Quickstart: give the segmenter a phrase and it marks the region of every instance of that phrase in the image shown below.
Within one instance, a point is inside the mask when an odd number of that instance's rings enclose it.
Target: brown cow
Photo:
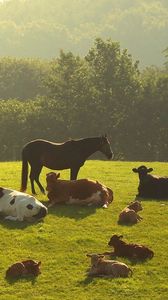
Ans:
[[[121,240],[123,237],[124,236],[113,235],[110,240],[108,244],[109,246],[113,246],[114,250],[113,252],[106,252],[102,254],[105,255],[109,255],[113,256],[124,257],[132,259],[136,259],[143,260],[150,258],[151,258],[154,256],[154,252],[146,246],[138,244],[127,243]]]
[[[15,263],[8,268],[6,272],[6,277],[9,277],[14,278],[26,276],[30,275],[37,276],[41,273],[40,268],[41,262],[39,262],[32,260],[26,260],[24,261]]]
[[[51,172],[46,175],[47,186],[46,189],[48,191],[49,207],[50,207],[58,203],[74,204],[83,205],[91,205],[102,206],[106,208],[112,202],[113,198],[113,193],[111,189],[102,184],[97,181],[86,179],[72,180],[63,180],[57,179],[60,177],[60,173]]]
[[[142,206],[140,202],[139,201],[136,201],[132,202],[126,207],[122,210],[119,216],[118,224],[135,224],[139,221],[142,220],[142,216],[141,218],[137,213],[137,212],[142,210]]]

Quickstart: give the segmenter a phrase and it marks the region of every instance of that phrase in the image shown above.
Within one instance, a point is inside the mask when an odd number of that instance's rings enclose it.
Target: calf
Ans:
[[[41,262],[39,262],[32,260],[24,260],[26,261],[18,262],[10,266],[6,272],[6,277],[16,278],[18,277],[22,277],[30,275],[37,276],[41,273],[40,268]]]
[[[139,201],[135,201],[131,203],[127,206],[127,207],[123,209],[119,216],[119,218],[118,223],[121,224],[135,224],[142,219],[137,213],[137,212],[142,210],[142,206],[140,202]]]
[[[110,240],[108,244],[109,246],[113,246],[114,250],[114,252],[106,252],[102,254],[107,255],[112,255],[122,257],[126,257],[126,258],[143,260],[148,258],[152,258],[154,256],[154,252],[147,247],[143,245],[126,243],[120,239],[124,237],[123,236],[113,235]]]
[[[108,260],[104,259],[104,255],[92,254],[87,254],[88,257],[91,257],[91,268],[89,272],[89,275],[92,276],[109,276],[114,278],[117,277],[128,277],[130,272],[131,276],[132,274],[132,270],[125,264],[124,263],[112,260]]]
[[[162,198],[168,198],[168,177],[161,177],[149,174],[149,173],[153,171],[153,168],[148,168],[145,166],[141,166],[138,168],[133,168],[132,171],[139,174],[139,178],[138,195],[137,194],[138,197],[147,198],[153,198],[157,199]]]
[[[113,199],[113,193],[111,189],[102,184],[97,181],[93,181],[88,179],[70,180],[63,180],[57,179],[60,177],[60,173],[57,174],[53,172],[51,172],[46,175],[47,186],[46,189],[48,191],[49,207],[54,205],[58,203],[75,204],[82,205],[91,205],[102,206],[106,208]]]

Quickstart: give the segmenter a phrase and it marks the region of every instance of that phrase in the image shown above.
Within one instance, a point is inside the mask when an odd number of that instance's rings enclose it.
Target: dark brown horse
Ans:
[[[71,169],[71,173],[70,177],[71,181],[76,179],[80,168],[84,164],[86,159],[92,154],[98,151],[102,152],[109,159],[111,159],[113,155],[110,145],[106,135],[105,136],[97,137],[86,138],[75,140],[70,140],[66,142],[62,143],[55,143],[48,141],[40,139],[35,140],[28,143],[23,147],[22,154],[22,174],[21,191],[25,191],[27,187],[28,171],[28,163],[31,165],[30,178],[32,193],[35,194],[34,181],[36,182],[40,189],[43,194],[45,191],[39,180],[39,176],[43,166],[55,170]]]

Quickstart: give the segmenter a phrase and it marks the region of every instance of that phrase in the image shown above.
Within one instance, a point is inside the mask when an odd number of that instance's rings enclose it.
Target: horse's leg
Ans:
[[[78,167],[73,167],[72,166],[71,171],[70,175],[71,173],[70,177],[70,180],[76,180],[77,178],[78,173],[80,168],[80,166]]]
[[[31,186],[32,194],[36,194],[34,186],[34,184],[35,174],[34,176],[35,172],[34,167],[31,165],[30,175],[29,175]]]
[[[32,193],[35,194],[36,194],[34,186],[34,182],[35,180],[40,189],[42,193],[45,193],[45,191],[43,187],[39,181],[39,176],[42,169],[42,166],[40,165],[36,165],[38,164],[31,166],[30,178]]]
[[[38,178],[35,178],[35,180],[40,189],[43,194],[45,194],[45,190],[39,180],[39,176]]]

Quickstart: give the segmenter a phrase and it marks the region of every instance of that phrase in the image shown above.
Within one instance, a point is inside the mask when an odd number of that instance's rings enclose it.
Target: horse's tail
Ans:
[[[22,192],[25,192],[27,188],[28,171],[28,161],[26,156],[26,152],[25,154],[24,150],[23,148],[22,155],[22,167],[21,182],[21,187],[20,191]]]

